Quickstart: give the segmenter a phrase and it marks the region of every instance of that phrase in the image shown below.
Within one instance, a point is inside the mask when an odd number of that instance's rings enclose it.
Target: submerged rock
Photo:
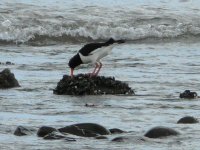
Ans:
[[[111,140],[114,142],[124,142],[130,138],[123,136],[125,137],[121,136],[120,137],[116,137],[113,139]]]
[[[63,128],[58,129],[61,133],[64,132],[62,133],[67,133],[79,136],[88,137],[95,137],[101,135],[106,135],[111,134],[109,130],[108,130],[104,127],[98,124],[92,123],[79,123],[81,124],[76,124],[68,126],[67,126]]]
[[[34,133],[32,132],[36,130],[33,129],[21,126],[18,126],[14,132],[14,135],[19,136],[30,135]]]
[[[58,83],[56,89],[54,90],[54,94],[63,95],[93,95],[112,94],[134,94],[134,91],[125,83],[117,80],[116,81],[114,77],[105,77],[103,76],[91,77],[88,75],[80,74],[76,76],[75,76],[72,78],[71,76],[65,75],[63,77]]]
[[[145,136],[149,138],[157,138],[164,137],[168,136],[177,135],[180,133],[178,132],[173,129],[166,127],[155,127],[151,129],[143,136]]]
[[[0,73],[0,89],[9,88],[15,87],[19,87],[20,86],[18,82],[15,78],[14,74],[10,72],[10,70],[9,69],[5,69],[1,72]]]
[[[108,137],[101,135],[97,136],[96,135],[95,139],[108,139]]]
[[[7,62],[4,64],[9,65],[13,65],[15,64],[9,61],[5,61]]]
[[[68,137],[56,131],[54,131],[44,136],[43,139],[48,140],[56,140],[63,139],[67,141],[76,141],[76,139],[74,138]]]
[[[5,61],[7,62],[0,62],[0,65],[13,65],[15,64],[9,61]]]
[[[198,96],[196,92],[192,92],[189,90],[185,90],[182,94],[181,92],[179,97],[182,98],[197,98]]]
[[[108,130],[112,133],[110,134],[117,134],[123,133],[127,132],[117,128],[113,128]]]
[[[186,116],[182,118],[176,123],[181,124],[181,123],[184,124],[189,124],[198,123],[199,121],[195,118],[190,116]]]

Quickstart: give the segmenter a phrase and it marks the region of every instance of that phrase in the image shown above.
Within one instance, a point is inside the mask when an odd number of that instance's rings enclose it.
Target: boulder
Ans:
[[[40,128],[39,129],[37,133],[38,136],[40,137],[44,137],[54,131],[56,131],[58,130],[52,127],[44,126],[43,126]]]
[[[112,94],[123,94],[134,95],[134,91],[125,83],[117,80],[116,81],[114,77],[107,77],[101,76],[91,77],[88,75],[83,74],[79,74],[79,75],[73,77],[66,75],[64,75],[62,79],[58,82],[57,86],[54,90],[53,92],[54,94],[63,95],[93,95]]]
[[[95,137],[101,135],[106,135],[111,134],[109,130],[108,130],[104,127],[100,125],[93,123],[79,123],[81,124],[76,124],[68,126],[67,126],[63,128],[57,129],[61,132],[62,134],[62,132],[71,134],[79,136],[88,137]]]
[[[178,135],[180,133],[178,132],[173,129],[166,127],[155,127],[151,129],[143,136],[150,138],[158,138],[170,136],[174,135]]]
[[[18,82],[15,78],[14,74],[12,73],[11,72],[9,69],[5,69],[1,72],[0,73],[0,89],[11,88],[15,87],[19,87],[20,86]]]
[[[195,118],[191,116],[186,116],[182,118],[176,123],[181,124],[181,123],[184,124],[189,124],[198,123],[199,121]]]

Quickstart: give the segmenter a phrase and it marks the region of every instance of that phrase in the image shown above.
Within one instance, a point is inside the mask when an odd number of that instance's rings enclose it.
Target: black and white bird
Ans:
[[[102,67],[102,62],[101,64],[100,59],[106,56],[111,52],[113,47],[117,45],[116,44],[124,43],[126,41],[122,40],[115,40],[112,38],[109,39],[109,40],[104,43],[90,43],[83,46],[78,52],[78,53],[71,58],[68,64],[71,69],[71,77],[73,77],[74,68],[80,65],[81,64],[86,64],[91,63],[96,65],[93,72],[89,75],[92,76],[97,76],[99,72]]]

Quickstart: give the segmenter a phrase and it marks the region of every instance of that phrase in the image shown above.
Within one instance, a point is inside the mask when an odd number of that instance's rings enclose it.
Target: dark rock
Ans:
[[[39,137],[43,137],[49,134],[54,131],[57,131],[55,128],[46,126],[42,126],[38,131],[37,134]]]
[[[67,126],[63,128],[57,129],[61,132],[67,133],[79,136],[90,137],[95,137],[99,135],[106,135],[111,134],[109,130],[108,130],[104,127],[100,125],[92,123],[79,123],[81,124],[76,124],[68,126]]]
[[[76,141],[76,139],[74,138],[68,137],[64,135],[63,135],[60,133],[56,131],[54,131],[50,133],[46,135],[45,135],[43,139],[48,140],[56,140],[63,139],[67,141]]]
[[[59,129],[60,133],[61,132],[67,133],[79,136],[88,137],[94,137],[99,135],[89,130],[84,129],[80,129],[79,127],[71,125],[72,126],[69,126]]]
[[[33,131],[35,130],[21,126],[18,126],[14,132],[14,135],[19,136],[29,135],[33,134]]]
[[[112,134],[117,134],[124,133],[126,132],[120,129],[114,128],[113,129],[109,129],[109,130],[111,133]]]
[[[86,102],[85,107],[96,107],[97,105],[91,103],[87,103]]]
[[[198,96],[196,92],[192,92],[189,90],[185,90],[182,94],[181,92],[179,97],[182,98],[189,98],[189,99],[193,98],[197,98]]]
[[[101,135],[99,136],[94,137],[97,139],[109,139],[105,136]]]
[[[196,118],[189,116],[187,116],[182,118],[176,123],[180,124],[179,123],[185,124],[189,124],[198,123],[199,122]]]
[[[12,63],[8,61],[7,60],[6,65],[11,65]]]
[[[93,95],[112,94],[129,94],[133,95],[134,93],[134,91],[125,83],[114,79],[114,77],[103,77],[105,76],[90,77],[89,75],[80,74],[76,76],[75,76],[72,78],[71,76],[65,75],[63,77],[58,83],[56,89],[54,89],[54,94],[63,95]]]
[[[9,61],[5,61],[7,62],[0,62],[0,65],[13,65],[15,64]]]
[[[65,136],[60,134],[60,133],[56,131],[52,131],[52,132],[44,136],[43,139],[50,140],[54,140],[61,139],[65,138]]]
[[[20,86],[18,82],[15,78],[14,74],[9,71],[11,70],[7,69],[5,69],[1,72],[0,73],[0,89],[6,88],[19,87]]]
[[[157,138],[169,136],[176,135],[180,134],[178,132],[170,128],[166,127],[155,127],[151,129],[143,136],[145,136],[149,138]]]
[[[117,137],[111,140],[114,142],[124,142],[129,138],[127,137]]]
[[[13,65],[15,64],[9,61],[6,61],[6,65]]]

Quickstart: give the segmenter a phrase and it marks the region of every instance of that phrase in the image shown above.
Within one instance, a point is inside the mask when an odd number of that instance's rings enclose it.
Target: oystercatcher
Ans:
[[[79,66],[81,64],[85,64],[92,63],[96,65],[93,71],[90,75],[91,76],[97,76],[99,72],[102,67],[102,62],[101,64],[100,59],[108,55],[109,53],[116,44],[124,43],[126,41],[122,40],[115,40],[112,38],[109,39],[109,40],[104,43],[90,43],[83,46],[78,52],[78,53],[71,58],[68,64],[71,69],[71,77],[73,77],[73,72],[75,67]]]

